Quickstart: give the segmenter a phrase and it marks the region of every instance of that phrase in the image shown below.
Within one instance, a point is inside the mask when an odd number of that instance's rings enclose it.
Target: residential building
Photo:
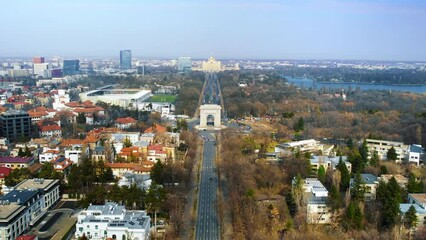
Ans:
[[[328,202],[328,191],[320,181],[316,178],[308,178],[303,181],[303,186],[306,204],[307,215],[306,216],[306,222],[309,224],[327,224],[331,222],[331,213],[330,209],[327,204]],[[293,179],[293,188],[295,183]]]
[[[115,121],[115,126],[120,129],[126,129],[131,127],[137,123],[137,120],[134,119],[130,117],[123,117],[121,118],[117,118]]]
[[[377,177],[372,174],[360,174],[362,179],[363,184],[361,185],[364,187],[365,191],[364,196],[366,201],[368,201],[376,199],[376,191],[379,184],[379,181]],[[351,177],[350,182],[351,188],[354,184],[354,178],[352,178]]]
[[[27,179],[23,181],[14,187],[15,190],[24,191],[30,189],[34,189],[38,190],[41,194],[42,199],[43,197],[42,206],[42,211],[46,211],[51,208],[58,202],[60,198],[59,191],[59,180],[55,179],[48,179],[35,178],[31,179]]]
[[[64,60],[63,63],[63,74],[66,75],[75,75],[80,73],[80,61],[78,60]]]
[[[17,168],[27,168],[31,166],[31,165],[35,163],[34,157],[18,157],[4,156],[0,156],[0,166],[2,166],[14,169]]]
[[[376,151],[380,159],[381,160],[387,160],[387,153],[392,147],[395,149],[397,156],[396,162],[402,162],[405,158],[408,152],[408,146],[401,142],[388,141],[382,140],[370,139],[366,139],[367,146],[372,155]]]
[[[0,132],[1,136],[6,137],[10,141],[16,141],[21,138],[27,138],[31,137],[31,119],[28,113],[24,111],[14,110],[10,110],[10,109],[0,115]]]
[[[75,164],[79,164],[79,163],[81,159],[82,155],[88,156],[89,154],[89,148],[84,147],[82,144],[75,144],[70,146],[65,149],[65,158],[69,159]]]
[[[19,235],[27,231],[29,227],[38,221],[47,211],[50,208],[59,200],[59,181],[51,179],[27,179],[15,186],[14,189],[7,189],[10,190],[7,194],[0,198],[0,239],[11,240],[17,239]]]
[[[408,196],[408,203],[404,203],[399,205],[400,207],[401,214],[403,217],[412,205],[415,208],[418,221],[415,227],[414,228],[412,233],[415,233],[416,230],[422,227],[426,226],[426,193],[417,194],[409,193]]]
[[[310,160],[312,171],[317,172],[320,166],[323,166],[326,171],[330,168],[334,171],[339,162],[341,158],[344,163],[346,166],[349,172],[351,172],[352,168],[352,164],[348,161],[346,156],[341,156],[343,157],[338,156],[334,157],[324,156],[312,156]]]
[[[127,172],[139,174],[149,174],[154,164],[152,162],[148,161],[144,161],[141,163],[106,163],[106,166],[110,167],[112,170],[114,176],[118,177],[122,177]]]
[[[61,138],[62,136],[62,130],[60,126],[58,125],[48,125],[46,126],[41,126],[40,129],[40,135],[41,137],[52,138]]]
[[[120,53],[120,69],[124,70],[131,69],[132,65],[132,54],[131,50],[121,50]]]
[[[419,163],[423,163],[424,150],[422,146],[421,145],[413,144],[409,146],[407,159],[409,163],[412,163],[418,166],[421,164]]]
[[[39,155],[39,162],[41,163],[50,162],[58,157],[60,153],[59,149],[54,149],[46,148],[47,147],[43,148],[43,152],[40,154]]]
[[[400,187],[405,189],[408,182],[408,179],[402,175],[400,174],[382,174],[378,179],[379,182],[382,181],[386,183],[388,183],[391,178],[394,177],[396,181]]]
[[[88,238],[96,240],[107,239],[130,239],[129,236],[131,236],[131,239],[146,240],[150,239],[150,218],[144,210],[127,210],[124,205],[119,205],[116,203],[108,202],[103,205],[91,205],[85,210],[81,211],[78,215],[78,219],[76,225],[75,237],[78,238],[84,235]]]
[[[18,204],[0,200],[0,239],[5,240],[12,240],[16,239],[21,234],[29,227],[29,223],[28,219],[29,217],[26,211],[25,212],[26,207]]]
[[[70,173],[73,162],[70,160],[62,156],[60,156],[52,160],[51,161],[54,171],[62,173],[65,179],[67,179],[67,177],[69,174]]]

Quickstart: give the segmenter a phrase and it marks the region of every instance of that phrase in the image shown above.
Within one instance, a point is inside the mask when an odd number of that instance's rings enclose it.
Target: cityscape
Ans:
[[[70,3],[42,0],[38,3],[26,1],[1,3],[5,13],[0,16],[5,34],[0,40],[0,240],[91,239],[123,240],[174,239],[178,240],[259,239],[426,239],[426,61],[425,34],[420,23],[426,22],[426,4],[421,1],[360,1],[303,0],[299,1],[173,1],[77,1]]]

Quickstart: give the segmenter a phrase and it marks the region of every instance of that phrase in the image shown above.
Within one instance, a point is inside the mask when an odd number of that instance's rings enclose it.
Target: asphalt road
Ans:
[[[214,135],[207,131],[201,131],[200,134],[204,141],[204,149],[199,186],[198,201],[198,206],[196,228],[196,239],[220,239],[219,222],[217,212],[217,201],[218,179],[215,163],[216,153],[216,144]]]

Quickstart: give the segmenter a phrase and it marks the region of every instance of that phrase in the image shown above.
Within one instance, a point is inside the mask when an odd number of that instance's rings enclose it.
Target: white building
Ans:
[[[401,214],[403,217],[412,205],[416,209],[416,213],[418,221],[414,229],[413,228],[414,231],[421,227],[422,227],[426,226],[426,196],[425,192],[420,194],[408,194],[408,203],[400,204],[400,208]]]
[[[82,101],[90,100],[94,103],[101,101],[112,105],[116,105],[125,108],[138,109],[142,109],[145,105],[144,101],[152,96],[151,90],[134,89],[114,89],[112,84],[98,89],[82,93],[79,94]]]
[[[305,197],[307,209],[306,222],[309,224],[326,224],[330,223],[331,219],[331,213],[330,209],[327,204],[328,202],[328,192],[321,182],[316,178],[308,178],[303,181],[303,188],[305,192]]]
[[[316,172],[321,167],[319,166],[323,166],[326,171],[330,168],[334,171],[340,160],[340,156],[333,157],[323,156],[312,156],[310,160],[312,170]],[[342,156],[342,160],[346,166],[349,172],[351,172],[352,168],[352,164],[348,161],[346,156]]]
[[[309,140],[305,140],[289,142],[277,145],[275,148],[275,152],[279,152],[282,155],[289,155],[297,151],[300,151],[301,153],[306,152],[310,152],[321,151],[323,150],[323,146],[320,142],[313,139],[307,139]]]
[[[394,148],[396,152],[397,156],[397,158],[396,162],[402,162],[405,158],[408,152],[408,146],[401,142],[388,141],[372,139],[366,139],[367,145],[368,148],[371,153],[377,152],[378,155],[381,160],[387,160],[387,153],[389,149]]]
[[[34,75],[36,75],[40,76],[44,78],[50,78],[51,76],[51,70],[52,68],[50,64],[48,63],[35,63],[33,66],[34,71]]]
[[[80,162],[81,158],[81,157],[84,153],[87,157],[89,153],[89,149],[87,148],[83,149],[83,145],[79,144],[74,144],[66,149],[65,152],[65,158],[70,159],[74,164],[78,164]]]
[[[360,174],[363,182],[362,186],[363,186],[365,191],[364,193],[364,197],[366,201],[368,201],[376,199],[376,191],[379,184],[379,178],[371,174]],[[350,181],[350,186],[353,187],[354,185],[354,178],[351,178]]]
[[[1,207],[0,216],[0,239],[5,240],[14,240],[26,230],[29,226],[29,217],[27,211],[25,211],[26,207],[15,203],[11,203],[7,201],[0,200],[0,209]]]
[[[87,209],[80,212],[77,219],[75,237],[78,238],[84,235],[90,239],[100,240],[109,238],[116,239],[148,240],[150,236],[150,218],[144,210],[126,210],[124,205],[120,205],[109,202],[104,205],[90,205]]]
[[[43,149],[43,153],[39,154],[39,162],[42,163],[49,162],[58,157],[60,152],[59,149],[52,149],[45,147]]]
[[[29,227],[37,222],[47,211],[50,208],[59,200],[59,181],[51,179],[27,179],[18,184],[12,190],[2,197],[0,199],[0,239],[11,240],[16,239],[19,235],[28,230]]]
[[[409,146],[407,159],[409,163],[413,163],[418,166],[420,165],[420,162],[422,162],[422,158],[424,154],[424,151],[421,145],[413,144]]]
[[[57,94],[54,94],[53,99],[53,109],[58,110],[56,111],[61,111],[65,109],[66,108],[65,104],[70,102],[70,97],[68,93],[63,89],[59,89]]]

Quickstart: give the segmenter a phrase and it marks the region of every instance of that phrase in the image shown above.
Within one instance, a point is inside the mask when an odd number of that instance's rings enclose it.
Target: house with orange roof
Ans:
[[[119,157],[124,159],[126,161],[134,162],[141,161],[144,159],[144,155],[140,150],[138,147],[129,147],[127,148],[122,148],[119,154],[118,155]]]
[[[120,129],[126,129],[131,127],[137,123],[137,120],[134,119],[130,117],[124,117],[122,118],[117,118],[115,121],[115,126]]]
[[[155,123],[154,122],[153,126],[150,127],[143,132],[146,133],[163,133],[167,132],[167,128],[159,124]]]
[[[70,172],[73,161],[62,156],[60,156],[50,161],[53,165],[54,171],[61,172],[65,178],[66,180],[66,178]]]
[[[106,166],[111,168],[112,171],[114,176],[119,177],[123,177],[123,175],[127,172],[143,174],[148,174],[151,172],[151,168],[138,163],[106,163]]]
[[[162,145],[151,145],[149,146],[148,147],[148,153],[147,158],[148,160],[153,162],[156,163],[157,161],[166,162],[168,155],[167,157],[167,153]]]
[[[49,125],[45,126],[41,126],[39,132],[41,137],[52,138],[61,138],[62,136],[62,130],[60,126],[58,125]]]

